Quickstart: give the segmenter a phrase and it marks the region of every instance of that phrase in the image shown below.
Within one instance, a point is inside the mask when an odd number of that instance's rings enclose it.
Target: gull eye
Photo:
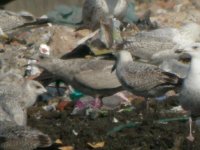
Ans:
[[[39,57],[40,59],[44,59],[45,57],[41,55]]]
[[[194,46],[191,48],[196,49],[198,48],[198,46]]]
[[[36,86],[36,89],[40,89],[41,87],[40,86]]]

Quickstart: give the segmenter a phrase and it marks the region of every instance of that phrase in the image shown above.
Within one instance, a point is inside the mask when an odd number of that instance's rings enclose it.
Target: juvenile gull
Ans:
[[[115,74],[116,73],[111,73],[111,69],[114,63],[115,62],[110,60],[92,59],[71,59],[63,60],[40,55],[38,58],[38,63],[34,64],[48,71],[53,74],[56,78],[57,79],[59,79],[63,81],[67,84],[69,84],[74,88],[86,94],[97,97],[96,98],[96,104],[100,103],[99,102],[99,97],[110,95],[112,95],[122,90],[121,84],[119,82]]]
[[[0,149],[11,150],[15,150],[13,149],[20,150],[32,150],[39,147],[46,147],[50,146],[52,142],[48,135],[45,134],[36,129],[32,129],[29,127],[23,126],[19,126],[12,122],[4,121],[5,122],[0,121]]]
[[[178,48],[184,45],[190,44],[195,42],[200,41],[200,25],[199,25],[195,23],[190,23],[183,26],[179,29],[175,28],[163,28],[157,29],[150,31],[144,31],[140,32],[135,35],[126,37],[125,41],[124,43],[119,45],[119,49],[127,50],[134,56],[139,58],[143,60],[150,61],[150,62],[154,61],[159,64],[161,60],[177,57],[178,55],[174,53],[173,49],[178,47]],[[161,57],[162,59],[159,58]]]
[[[126,51],[121,51],[117,54],[116,58],[117,57],[116,63],[113,67],[113,71],[116,67],[116,74],[123,87],[127,90],[131,92],[136,95],[145,97],[145,99],[152,97],[157,97],[162,96],[168,91],[172,89],[174,89],[180,84],[181,80],[175,75],[168,72],[166,72],[153,65],[140,62],[133,61],[133,59],[130,52]]]
[[[126,10],[127,12],[128,5],[126,0],[85,0],[84,5],[83,3],[82,17],[84,25],[88,27],[93,30],[99,27],[100,23],[100,20],[110,16],[115,16],[113,17],[120,19],[121,21],[126,14]]]
[[[1,80],[0,85],[0,121],[5,121],[5,120],[9,121],[13,121],[17,123],[19,125],[26,125],[27,113],[26,115],[27,108],[31,106],[35,103],[37,96],[45,92],[46,92],[46,90],[39,82],[31,80],[21,79],[17,81],[7,82]],[[4,79],[7,81],[8,81],[8,79]]]
[[[10,11],[4,10],[0,10],[0,28],[4,31],[9,31],[19,26],[23,25],[27,22],[28,22],[27,20],[16,13]]]
[[[179,99],[181,104],[183,108],[190,111],[191,116],[196,116],[200,115],[200,84],[199,86],[200,80],[200,43],[193,43],[195,44],[191,44],[188,46],[184,46],[186,47],[181,50],[180,50],[176,52],[186,53],[190,55],[192,57],[189,69],[189,71],[184,81],[180,95]],[[194,139],[193,135],[192,134],[192,117],[190,117],[189,120],[190,130],[189,135],[187,138],[188,140],[193,141]]]

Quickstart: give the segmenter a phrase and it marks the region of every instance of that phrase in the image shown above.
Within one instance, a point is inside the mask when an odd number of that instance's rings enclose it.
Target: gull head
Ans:
[[[194,58],[195,57],[196,58],[200,58],[200,43],[192,43],[192,44],[182,47],[182,48],[175,51],[177,53],[183,53],[191,55],[190,56]]]
[[[34,94],[38,96],[39,95],[47,92],[47,91],[44,87],[43,85],[38,82],[33,80],[29,80],[28,83],[28,88],[30,88],[30,89]]]
[[[117,64],[125,63],[128,62],[132,62],[133,60],[131,53],[128,51],[122,50],[120,51],[112,54],[116,57],[116,61],[112,69],[113,72],[117,66]]]
[[[32,61],[29,61],[27,65],[24,66],[30,66],[28,65],[33,66],[34,66],[44,69],[48,67],[52,62],[53,61],[52,57],[49,56],[45,54],[36,54],[30,57],[27,58],[31,60]]]
[[[122,50],[114,54],[115,58],[116,56],[117,61],[122,62],[126,62],[133,61],[133,59],[131,53],[128,51]]]

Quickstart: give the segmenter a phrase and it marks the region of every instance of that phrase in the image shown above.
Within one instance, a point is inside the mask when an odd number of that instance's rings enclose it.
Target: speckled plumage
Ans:
[[[126,0],[85,0],[84,5],[83,3],[82,17],[84,24],[84,25],[88,26],[92,29],[97,29],[95,28],[99,27],[100,20],[105,18],[106,17],[113,16],[121,20],[126,14],[127,9],[128,5]]]
[[[0,10],[0,28],[4,31],[9,31],[19,26],[24,25],[24,23],[28,22],[27,21],[26,19],[20,16],[13,12],[5,10]]]
[[[20,79],[16,81],[12,81],[8,82],[2,81],[4,79],[1,79],[0,86],[0,117],[0,121],[8,120],[9,121],[13,121],[17,123],[19,125],[26,125],[27,116],[26,113],[27,108],[31,106],[35,103],[37,96],[45,92],[46,92],[46,90],[39,82],[31,80]],[[5,80],[8,81],[8,79]]]
[[[171,89],[174,89],[179,82],[179,78],[177,76],[167,72],[165,72],[156,66],[144,63],[133,61],[131,54],[127,51],[120,51],[118,55],[117,56],[116,69],[116,73],[119,80],[124,88],[129,91],[137,95],[142,96],[147,98],[150,97],[156,97],[161,96]]]
[[[48,135],[45,134],[35,129],[31,129],[30,127],[20,126],[17,125],[11,122],[3,121],[5,122],[0,122],[0,149],[11,150],[15,150],[13,149],[20,150],[32,150],[39,147],[47,147],[51,145],[51,140]]]
[[[130,37],[126,37],[125,43],[124,44],[119,46],[120,49],[127,50],[134,56],[135,56],[147,61],[158,61],[154,59],[158,59],[161,54],[162,59],[168,59],[170,56],[173,57],[177,54],[171,53],[166,53],[166,51],[171,50],[174,48],[180,47],[186,44],[189,44],[200,40],[200,25],[193,23],[189,23],[179,29],[173,28],[165,28],[157,29],[150,31],[144,31],[140,32],[135,35]],[[162,50],[166,54],[166,58],[165,57],[165,55],[162,55]],[[154,55],[157,55],[158,56],[154,57]],[[157,54],[159,52],[160,54]]]

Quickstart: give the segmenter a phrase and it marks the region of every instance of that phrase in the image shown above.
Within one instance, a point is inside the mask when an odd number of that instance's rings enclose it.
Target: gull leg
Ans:
[[[149,99],[145,97],[146,107],[147,112],[149,112]]]
[[[192,133],[192,119],[193,118],[189,117],[189,135],[187,137],[188,140],[192,142],[194,141],[194,137]]]
[[[131,105],[130,101],[129,100],[122,92],[119,92],[114,95],[116,95],[123,99],[125,102],[124,104],[126,105],[124,106]]]
[[[55,84],[56,88],[56,89],[58,96],[61,96],[62,95],[59,88],[60,88],[60,81],[56,80],[56,86]]]

